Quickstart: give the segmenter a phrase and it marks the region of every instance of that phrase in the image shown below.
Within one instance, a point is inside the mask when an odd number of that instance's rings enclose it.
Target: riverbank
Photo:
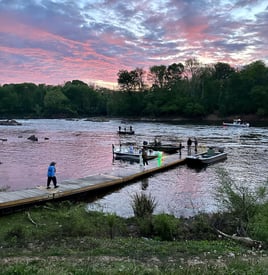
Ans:
[[[66,120],[84,119],[89,121],[100,122],[106,122],[112,119],[116,119],[124,121],[138,121],[161,122],[168,122],[172,121],[177,122],[206,122],[209,124],[213,123],[217,123],[222,124],[223,121],[231,121],[235,118],[239,118],[244,121],[251,123],[249,124],[268,123],[268,117],[261,117],[253,114],[247,115],[241,115],[223,116],[216,114],[208,114],[210,115],[199,117],[186,117],[182,116],[148,117],[142,117],[138,116],[132,117],[111,117],[107,116],[93,117],[74,117],[64,116],[44,117],[33,117],[25,116],[27,117],[7,116],[8,117],[2,116],[0,118],[3,122],[7,121],[15,121],[15,119],[68,119]]]
[[[152,118],[144,117],[134,118],[128,119],[131,120],[147,121],[152,122],[167,122],[188,123],[198,123],[217,124],[222,125],[223,121],[227,122],[232,122],[234,118],[239,118],[243,121],[249,122],[250,124],[251,125],[268,124],[268,117],[260,117],[256,115],[251,115],[231,116],[221,116],[214,114],[212,114],[204,117],[194,118],[186,117],[168,116],[170,117]]]
[[[267,274],[268,269],[267,250],[255,250],[232,241],[219,238],[216,232],[209,223],[208,216],[200,215],[193,219],[188,220],[184,219],[179,220],[169,215],[154,215],[151,220],[130,218],[124,219],[112,214],[105,214],[101,212],[86,212],[84,204],[73,204],[65,202],[59,205],[49,204],[23,212],[1,217],[0,240],[1,245],[0,256],[0,267],[3,274],[127,274],[248,274]],[[174,240],[165,240],[166,232],[170,232],[171,228]],[[152,223],[154,234],[149,234],[148,222]]]
[[[242,121],[250,123],[250,126],[268,126],[268,117],[260,117],[256,115],[250,115],[220,116],[215,114],[211,114],[203,117],[194,117],[196,118],[190,117],[175,116],[157,117],[126,117],[128,118],[115,117],[107,118],[109,117],[101,118],[97,117],[91,118],[87,118],[87,120],[98,121],[103,121],[111,119],[116,119],[120,120],[124,123],[129,123],[137,121],[142,122],[162,122],[166,123],[191,124],[198,124],[217,125],[221,125],[225,122],[232,122],[234,118],[240,118]]]

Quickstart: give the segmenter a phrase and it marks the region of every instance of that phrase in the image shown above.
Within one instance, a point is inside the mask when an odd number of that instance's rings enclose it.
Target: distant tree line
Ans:
[[[32,83],[6,84],[0,86],[0,116],[41,117],[109,116],[123,116],[127,117],[134,116],[162,117],[179,116],[194,118],[205,116],[211,114],[216,114],[224,116],[233,115],[253,114],[260,116],[268,116],[268,69],[263,61],[256,61],[239,69],[232,67],[228,64],[219,62],[209,66],[203,66],[195,59],[189,59],[184,63],[174,63],[168,66],[162,65],[150,67],[149,73],[138,67],[132,71],[120,70],[117,75],[119,87],[118,91],[95,87],[78,80],[70,81],[61,86],[54,86],[42,84],[38,85]]]

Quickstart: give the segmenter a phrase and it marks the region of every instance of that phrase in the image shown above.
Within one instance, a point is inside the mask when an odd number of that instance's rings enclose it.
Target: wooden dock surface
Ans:
[[[149,161],[149,165],[144,167],[138,164],[132,167],[126,167],[115,170],[108,173],[92,175],[83,178],[66,180],[59,183],[59,188],[55,189],[53,187],[50,189],[46,189],[46,186],[36,186],[38,187],[23,190],[15,191],[0,192],[0,212],[4,212],[13,208],[18,208],[38,203],[47,202],[57,199],[64,199],[72,196],[89,192],[94,190],[95,191],[114,186],[130,182],[149,175],[166,170],[185,163],[185,158],[181,158],[178,154],[166,155],[160,167],[158,167],[157,159]]]

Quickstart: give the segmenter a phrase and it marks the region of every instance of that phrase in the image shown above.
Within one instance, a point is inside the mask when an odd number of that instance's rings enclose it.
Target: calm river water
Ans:
[[[165,143],[177,143],[181,140],[184,146],[188,137],[197,137],[200,145],[206,146],[213,145],[224,146],[228,156],[228,160],[209,166],[205,170],[197,171],[184,166],[180,166],[174,169],[154,175],[147,179],[131,184],[104,196],[89,204],[89,208],[107,212],[112,212],[124,217],[133,216],[131,205],[133,194],[142,192],[153,195],[157,203],[156,213],[166,212],[178,216],[190,216],[200,212],[210,212],[218,210],[213,195],[214,188],[219,184],[218,171],[219,167],[225,169],[236,183],[251,186],[257,186],[268,180],[268,127],[229,128],[218,125],[202,125],[142,122],[130,122],[136,133],[135,136],[118,137],[117,132],[119,124],[123,126],[120,120],[112,120],[105,122],[98,122],[82,120],[50,120],[37,120],[16,120],[22,123],[22,126],[0,126],[0,139],[7,139],[7,141],[0,141],[0,188],[9,187],[8,191],[24,189],[46,184],[46,173],[48,164],[52,161],[57,162],[57,177],[59,182],[68,179],[74,179],[94,174],[103,173],[118,169],[131,169],[136,165],[128,162],[113,161],[112,154],[112,144],[119,144],[119,142],[135,142],[141,145],[144,140],[152,142],[156,135]],[[33,142],[27,139],[32,134],[38,137],[38,142]]]

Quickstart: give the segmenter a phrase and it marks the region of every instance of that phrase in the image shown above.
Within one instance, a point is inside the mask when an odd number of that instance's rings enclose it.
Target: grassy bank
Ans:
[[[83,204],[71,204],[66,202],[59,204],[52,204],[32,208],[27,211],[0,217],[0,242],[1,246],[0,253],[0,274],[217,274],[267,274],[268,270],[267,250],[256,250],[228,240],[220,239],[217,234],[206,221],[204,217],[186,222],[167,215],[161,215],[153,216],[151,222],[135,218],[124,219],[112,214],[106,214],[99,212],[86,212]],[[150,228],[153,224],[154,230]],[[165,234],[166,230],[170,234]]]

